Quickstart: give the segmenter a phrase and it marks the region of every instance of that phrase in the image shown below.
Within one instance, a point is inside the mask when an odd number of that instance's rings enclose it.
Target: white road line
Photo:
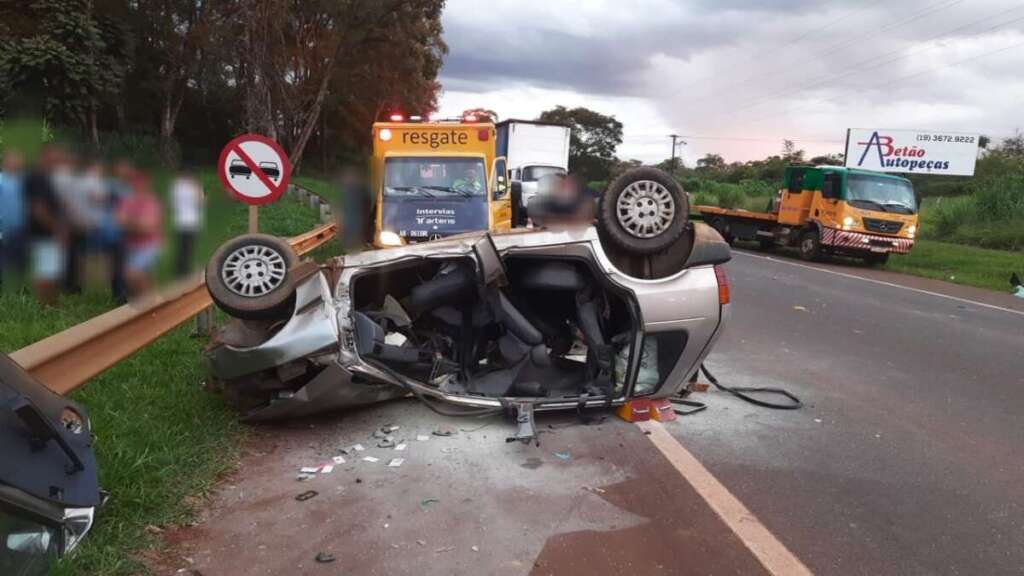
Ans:
[[[812,576],[812,572],[793,554],[681,444],[657,421],[637,422],[640,428],[648,433],[648,437],[679,473],[683,476],[771,574],[790,576]]]
[[[804,268],[848,278],[856,279],[890,287],[902,289],[938,297],[1000,311],[1024,316],[1024,311],[993,305],[959,297],[902,285],[823,268],[797,263],[782,259],[733,250],[733,254],[740,254],[748,257],[761,259],[797,267]]]

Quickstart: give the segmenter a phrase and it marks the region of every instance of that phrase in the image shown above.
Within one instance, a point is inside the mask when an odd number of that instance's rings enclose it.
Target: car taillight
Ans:
[[[728,304],[730,301],[730,289],[727,277],[723,267],[716,265],[714,269],[718,285],[718,292],[720,305]]]

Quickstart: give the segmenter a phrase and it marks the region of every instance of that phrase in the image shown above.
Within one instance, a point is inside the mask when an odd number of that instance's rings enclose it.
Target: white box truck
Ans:
[[[530,200],[537,192],[537,183],[540,178],[549,174],[566,174],[568,170],[570,135],[570,127],[563,125],[514,119],[501,122],[496,125],[496,157],[506,157],[510,180],[513,189],[521,190],[519,206],[513,207],[513,219],[520,222],[513,222],[513,226],[525,224],[525,208]]]

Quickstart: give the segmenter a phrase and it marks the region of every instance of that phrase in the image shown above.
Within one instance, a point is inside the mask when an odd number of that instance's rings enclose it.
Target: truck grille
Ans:
[[[890,234],[897,234],[901,229],[904,223],[897,221],[891,221],[879,219],[868,218],[864,217],[863,221],[865,229],[869,231]]]

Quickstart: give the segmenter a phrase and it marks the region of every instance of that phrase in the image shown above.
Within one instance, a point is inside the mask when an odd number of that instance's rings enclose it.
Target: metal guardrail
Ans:
[[[12,353],[11,357],[40,382],[59,394],[65,394],[77,388],[93,377],[129,356],[212,305],[202,274],[198,274],[159,293],[115,309],[39,341]],[[289,239],[290,244],[301,256],[328,242],[337,233],[337,224],[329,223]]]

